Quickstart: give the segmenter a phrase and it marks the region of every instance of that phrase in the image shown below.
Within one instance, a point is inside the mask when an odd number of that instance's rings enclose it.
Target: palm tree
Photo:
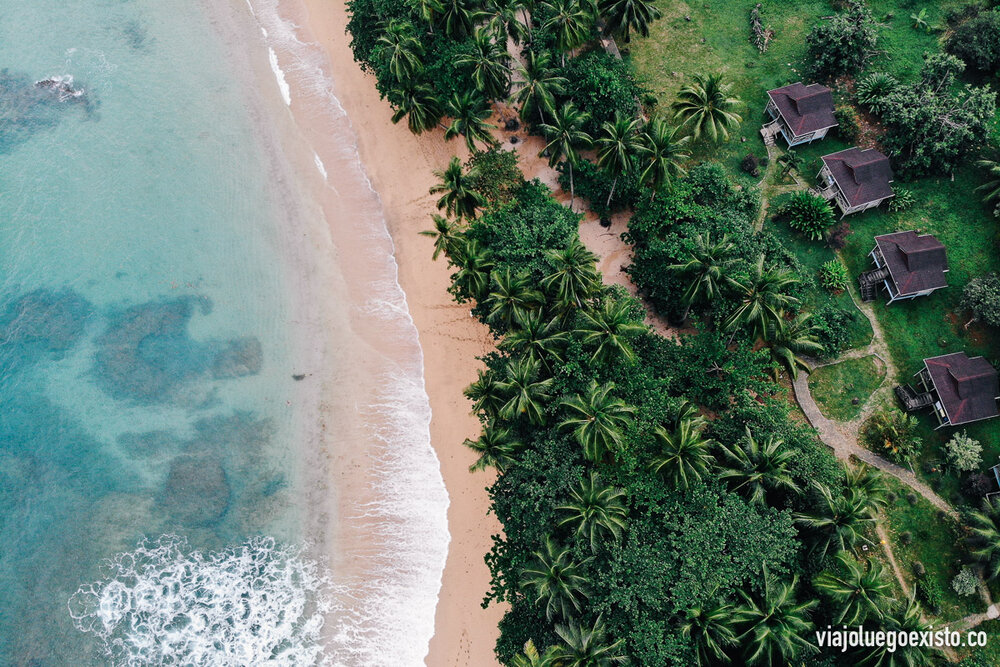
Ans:
[[[591,312],[581,310],[581,327],[575,331],[582,336],[583,344],[597,345],[592,357],[592,361],[622,359],[629,363],[635,361],[635,355],[630,342],[631,338],[647,331],[646,325],[636,321],[629,311],[630,305],[628,301],[608,299],[599,310]]]
[[[894,652],[890,652],[886,644],[870,649],[863,649],[855,653],[861,667],[929,667],[935,664],[935,649],[922,646],[920,642],[907,642],[906,646],[899,644]],[[914,593],[899,604],[893,606],[892,610],[883,617],[880,629],[907,634],[914,632],[919,634],[929,630],[933,627],[922,618],[920,606],[916,600],[916,590]]]
[[[625,495],[623,491],[602,484],[597,473],[592,471],[589,478],[581,480],[579,491],[575,489],[570,492],[571,502],[556,509],[567,514],[558,526],[575,525],[575,532],[578,537],[585,537],[589,539],[592,552],[596,553],[598,541],[608,536],[618,539],[626,526],[627,509],[623,501]]]
[[[673,179],[684,175],[685,170],[680,163],[691,155],[683,150],[690,137],[677,137],[678,129],[672,127],[662,118],[657,118],[644,126],[639,136],[637,151],[640,158],[640,182],[650,186],[654,195],[663,185],[669,185]]]
[[[815,482],[811,485],[818,493],[819,499],[812,512],[795,514],[795,521],[814,533],[813,549],[819,551],[820,557],[824,557],[832,545],[838,551],[846,551],[852,548],[862,536],[865,527],[875,522],[875,506],[864,494],[855,489],[844,489],[842,493],[834,495],[827,485]]]
[[[640,144],[637,137],[638,119],[625,116],[617,112],[614,121],[607,121],[602,124],[602,134],[597,140],[598,151],[597,156],[597,164],[613,177],[612,185],[606,203],[606,207],[610,205],[619,178],[628,173],[633,167],[633,159],[640,151]]]
[[[996,207],[995,214],[1000,218],[1000,161],[988,160],[985,159],[977,161],[977,165],[985,169],[990,180],[976,189],[985,193],[982,200],[987,203],[995,203]]]
[[[448,215],[467,218],[474,218],[478,208],[485,206],[487,200],[471,186],[479,173],[476,167],[471,167],[467,173],[463,171],[462,164],[457,156],[453,156],[445,170],[434,170],[434,175],[441,179],[439,183],[429,189],[430,194],[442,194],[436,204],[438,209],[445,209]]]
[[[458,293],[480,301],[487,295],[490,282],[490,271],[493,266],[492,255],[488,248],[481,248],[478,241],[474,239],[461,244],[455,255],[454,262],[460,269],[453,275],[453,286]]]
[[[795,575],[790,581],[780,582],[770,576],[765,567],[764,573],[765,587],[760,597],[748,595],[744,590],[738,591],[743,601],[734,614],[748,627],[739,638],[746,646],[746,664],[789,665],[804,652],[811,652],[816,648],[808,639],[814,626],[808,617],[812,609],[819,603],[815,600],[797,604],[794,597],[798,579]]]
[[[537,52],[529,49],[525,54],[524,63],[518,70],[520,80],[513,82],[516,89],[513,100],[521,106],[520,112],[522,120],[526,122],[536,110],[541,124],[545,123],[545,114],[555,115],[556,96],[564,94],[569,80],[559,74],[552,66],[552,55],[549,51]]]
[[[770,352],[775,371],[775,379],[777,379],[777,368],[783,365],[793,380],[797,378],[798,369],[800,368],[808,372],[810,368],[800,355],[822,352],[824,348],[818,339],[816,329],[811,321],[811,314],[803,312],[790,320],[781,311],[778,318],[768,323],[764,333],[764,340]]]
[[[515,656],[512,663],[513,667],[559,667],[557,656],[557,647],[548,647],[543,654],[539,654],[532,640],[529,639],[524,646],[523,653]]]
[[[534,604],[544,602],[547,619],[551,620],[555,617],[570,618],[573,613],[581,610],[581,598],[589,597],[587,578],[582,574],[581,569],[588,559],[579,564],[573,562],[569,548],[560,547],[550,538],[546,538],[543,550],[535,553],[535,560],[533,564],[522,571],[520,585],[521,589],[529,589],[535,595]]]
[[[557,648],[558,664],[562,667],[609,667],[614,664],[623,664],[627,662],[627,657],[621,651],[623,640],[620,639],[610,644],[605,643],[605,629],[600,615],[591,628],[582,627],[574,621],[565,624],[556,624],[555,629],[557,635],[563,640],[564,644]]]
[[[571,102],[567,102],[554,113],[552,124],[540,124],[539,127],[546,139],[547,144],[539,156],[548,155],[550,167],[554,167],[560,161],[564,159],[568,166],[571,196],[570,208],[572,209],[575,199],[575,190],[573,178],[573,167],[580,161],[578,150],[588,148],[593,144],[593,138],[582,129],[589,115],[576,109]]]
[[[489,99],[505,99],[509,91],[511,70],[510,65],[511,56],[502,45],[494,41],[490,29],[478,28],[475,32],[472,42],[471,53],[460,54],[455,60],[456,65],[470,67],[472,80],[479,92]]]
[[[567,408],[570,416],[559,424],[561,428],[572,429],[577,440],[583,448],[586,459],[596,462],[601,461],[607,453],[620,450],[622,445],[623,432],[631,422],[634,409],[623,401],[610,395],[615,386],[612,382],[601,386],[592,380],[585,394],[577,394],[561,403],[561,407]]]
[[[551,373],[548,359],[562,361],[561,350],[569,341],[569,334],[561,328],[559,318],[546,319],[545,315],[540,309],[523,313],[517,320],[516,325],[498,345],[499,349],[517,355],[523,355],[530,359],[541,361]]]
[[[445,129],[445,139],[449,140],[459,135],[464,136],[469,152],[475,152],[477,148],[475,142],[478,141],[488,146],[497,146],[497,141],[490,131],[497,127],[486,120],[492,115],[491,107],[485,98],[477,92],[472,90],[467,90],[460,93],[454,93],[445,107],[445,113],[453,119]]]
[[[436,214],[431,214],[434,222],[434,229],[421,231],[420,235],[428,236],[435,239],[432,259],[436,260],[442,251],[447,258],[456,251],[463,242],[463,234],[464,228],[456,222]]]
[[[523,40],[528,38],[530,34],[530,28],[518,19],[517,12],[524,10],[524,0],[488,0],[484,14],[489,16],[487,26],[495,41],[500,44],[505,44],[509,36],[515,45],[519,45]]]
[[[674,430],[668,431],[660,427],[655,430],[654,435],[660,447],[660,453],[654,457],[650,464],[651,470],[667,478],[673,487],[687,489],[692,482],[703,480],[714,462],[710,449],[717,444],[714,440],[702,437],[703,423],[692,419],[682,419]]]
[[[985,577],[990,580],[1000,578],[1000,504],[988,499],[983,502],[982,509],[970,512],[968,516],[968,525],[972,534],[969,539],[970,553],[983,565],[985,572]]]
[[[437,18],[444,10],[444,3],[440,0],[412,0],[411,5],[415,11],[428,26],[429,30],[433,35],[433,28]]]
[[[718,478],[731,482],[733,491],[742,491],[751,503],[764,504],[767,493],[776,491],[798,494],[800,489],[789,470],[790,462],[796,457],[796,451],[785,447],[782,440],[770,435],[761,442],[753,436],[748,428],[742,442],[729,447],[721,444],[719,446],[725,460],[719,464],[722,470]]]
[[[876,468],[863,464],[852,465],[845,464],[845,487],[848,491],[852,490],[862,495],[874,513],[886,506],[888,502],[887,496],[888,490],[882,473]]]
[[[644,37],[648,37],[650,24],[661,17],[660,11],[648,0],[599,0],[600,15],[605,19],[605,33],[622,35],[625,43],[629,43],[632,30]]]
[[[512,438],[510,429],[501,427],[486,427],[477,440],[466,439],[463,444],[476,452],[480,457],[468,468],[472,472],[484,470],[488,467],[494,467],[499,473],[503,473],[508,465],[514,461],[513,456],[522,445]]]
[[[541,284],[544,289],[555,295],[557,302],[557,309],[565,313],[574,307],[581,308],[586,300],[594,296],[600,286],[600,277],[596,269],[597,256],[584,246],[575,236],[564,250],[550,249],[544,253],[553,270],[541,280]]]
[[[695,74],[692,82],[682,88],[672,106],[675,118],[681,121],[681,126],[690,128],[693,138],[697,140],[704,136],[714,142],[728,140],[730,132],[742,122],[742,118],[736,111],[742,104],[738,98],[729,96],[730,85],[722,84],[722,74],[707,75]]]
[[[695,248],[688,253],[689,261],[669,266],[669,269],[688,277],[689,283],[682,297],[685,309],[681,318],[682,324],[686,321],[692,306],[697,302],[708,303],[718,297],[735,260],[735,247],[725,234],[721,240],[713,244],[710,234],[699,234],[695,238]]]
[[[892,591],[883,566],[878,560],[868,560],[864,566],[846,552],[841,550],[835,557],[841,571],[836,572],[828,570],[821,573],[814,580],[814,587],[829,598],[840,609],[834,617],[834,623],[852,626],[862,623],[869,617],[882,618],[888,602],[892,599]]]
[[[707,667],[720,664],[727,664],[731,661],[726,651],[738,645],[738,639],[734,627],[738,622],[733,605],[726,603],[715,603],[704,608],[698,607],[688,610],[681,628],[681,635],[690,641],[696,649],[697,667]]]
[[[490,419],[494,419],[505,402],[504,395],[496,375],[492,370],[479,370],[477,380],[468,386],[462,393],[473,402],[473,412],[485,414]]]
[[[414,134],[419,134],[437,126],[441,118],[442,114],[440,103],[433,90],[428,84],[420,83],[406,83],[390,91],[389,97],[396,109],[391,119],[393,123],[397,123],[406,116],[409,130]]]
[[[562,64],[565,65],[565,53],[577,48],[586,42],[589,37],[593,27],[595,18],[592,10],[593,6],[590,2],[578,0],[545,0],[542,5],[548,15],[548,19],[542,25],[543,30],[554,35],[556,45],[562,55]]]
[[[492,273],[492,290],[485,303],[489,310],[487,317],[488,321],[494,324],[500,324],[508,330],[512,328],[515,322],[531,311],[536,310],[544,298],[541,292],[532,288],[532,280],[529,273],[513,274],[509,266]]]
[[[422,44],[416,37],[414,33],[414,27],[410,22],[394,19],[389,22],[384,32],[376,42],[384,48],[383,54],[388,60],[389,69],[397,82],[404,83],[412,79],[414,75],[422,70],[423,66],[421,59],[424,53]]]
[[[521,358],[507,364],[505,371],[505,379],[499,383],[499,389],[506,399],[498,414],[502,419],[511,420],[524,416],[533,424],[539,425],[545,422],[544,404],[548,397],[548,390],[553,382],[552,378],[539,379],[540,362],[525,358]]]
[[[765,256],[761,254],[748,276],[740,279],[731,279],[727,282],[733,288],[740,300],[739,305],[725,322],[725,328],[732,330],[742,326],[748,327],[754,335],[762,335],[772,323],[780,319],[783,311],[797,304],[799,300],[785,292],[800,281],[789,270],[773,266],[765,268]]]
[[[800,169],[803,161],[800,155],[797,154],[793,149],[789,148],[786,153],[782,154],[777,158],[777,162],[782,165],[782,170],[779,177],[783,178],[789,174],[794,169]]]
[[[447,36],[459,40],[471,34],[479,14],[479,3],[475,0],[442,0],[441,21],[444,25],[444,31]]]

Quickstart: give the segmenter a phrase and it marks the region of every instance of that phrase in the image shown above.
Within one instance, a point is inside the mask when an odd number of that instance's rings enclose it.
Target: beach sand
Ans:
[[[501,532],[499,521],[488,515],[489,501],[485,488],[494,480],[493,472],[468,472],[476,457],[461,444],[465,438],[477,438],[481,428],[461,390],[474,381],[481,364],[477,359],[494,346],[487,329],[471,316],[468,307],[455,304],[447,291],[450,272],[443,258],[432,263],[433,240],[417,233],[430,227],[435,200],[427,191],[436,181],[431,170],[445,167],[453,153],[465,158],[465,146],[457,141],[446,143],[440,131],[414,137],[403,122],[393,126],[389,104],[379,98],[373,77],[364,74],[353,60],[345,30],[347,15],[344,3],[327,0],[306,0],[308,31],[328,53],[339,99],[348,113],[358,137],[360,156],[383,205],[385,217],[394,242],[399,275],[424,352],[426,389],[432,410],[431,436],[450,498],[448,521],[451,540],[436,613],[435,630],[426,664],[432,666],[497,665],[493,652],[504,607],[494,604],[485,610],[480,607],[491,580],[483,558],[492,546],[491,535]]]

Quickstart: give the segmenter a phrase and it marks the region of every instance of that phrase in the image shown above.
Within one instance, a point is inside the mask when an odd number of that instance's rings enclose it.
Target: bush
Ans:
[[[914,574],[917,578],[922,578],[926,573],[925,566],[919,561],[915,561],[912,566]]]
[[[885,98],[898,86],[898,81],[889,73],[877,72],[866,76],[857,82],[855,93],[857,102],[874,114],[881,115],[885,109]]]
[[[954,591],[961,596],[970,596],[976,594],[979,583],[978,578],[972,568],[967,566],[962,568],[958,575],[954,577],[951,584]]]
[[[860,132],[860,118],[857,112],[852,106],[836,106],[835,113],[835,117],[838,123],[838,131],[840,135],[845,141],[854,142],[857,138]]]
[[[925,604],[927,609],[936,615],[940,614],[941,604],[943,593],[939,584],[925,573],[917,581],[917,597]]]
[[[890,212],[899,212],[907,210],[915,204],[915,198],[912,191],[902,188],[896,188],[894,197],[889,201],[888,208]]]
[[[1000,70],[1000,8],[982,12],[957,26],[945,47],[947,51],[977,70],[986,73],[990,73]]]
[[[602,218],[613,212],[633,207],[639,198],[641,189],[637,178],[638,170],[633,168],[631,173],[624,175],[618,179],[609,206],[607,197],[611,191],[613,180],[605,171],[590,161],[581,159],[574,167],[573,172],[575,194],[588,200],[591,210]],[[556,167],[559,173],[558,182],[565,191],[569,192],[569,175],[566,163],[562,162]]]
[[[863,70],[875,50],[878,39],[876,24],[870,10],[861,0],[855,0],[850,3],[847,12],[838,14],[829,21],[815,25],[807,36],[808,53],[807,60],[812,63],[811,68],[814,78],[831,79],[843,74],[855,74]]]
[[[907,546],[912,543],[912,539],[913,537],[911,531],[905,531],[900,534],[899,538],[901,545]]]
[[[793,194],[777,211],[777,216],[787,220],[790,227],[802,233],[812,240],[821,240],[825,231],[835,223],[835,215],[828,202],[822,198],[805,191],[801,191]]]
[[[578,109],[589,114],[590,118],[583,129],[596,138],[604,122],[613,120],[617,112],[632,117],[636,110],[636,100],[643,98],[647,91],[638,84],[629,61],[620,60],[600,49],[591,51],[568,61],[566,66],[559,73],[568,79],[565,94],[559,101],[572,100]]]
[[[754,154],[747,154],[741,162],[741,169],[746,173],[757,178],[760,174],[759,168],[760,164],[760,160]]]
[[[922,440],[915,434],[918,423],[915,417],[894,408],[888,408],[872,415],[865,423],[862,428],[862,434],[869,447],[877,452],[884,453],[891,459],[899,464],[906,463],[921,448]]]
[[[841,250],[846,246],[847,238],[852,232],[849,222],[843,220],[830,230],[827,236],[827,246],[834,250]]]
[[[484,196],[491,203],[507,203],[524,183],[524,177],[518,166],[518,160],[516,151],[505,151],[498,148],[492,148],[488,151],[472,153],[466,164],[467,170],[478,166],[478,176],[470,180],[470,186]]]
[[[969,311],[973,321],[981,321],[991,326],[1000,327],[1000,275],[994,272],[972,280],[968,283],[963,292],[961,307]]]
[[[858,315],[854,312],[826,304],[814,314],[812,322],[817,340],[823,345],[825,358],[832,358],[837,356],[851,344],[851,327],[857,320]]]
[[[978,441],[968,436],[966,431],[956,433],[944,446],[948,462],[958,471],[967,472],[978,469],[982,463],[982,446]]]
[[[987,493],[997,490],[997,484],[993,475],[982,473],[975,473],[967,477],[963,483],[962,488],[963,494],[968,498],[974,501],[978,501],[984,497]]]
[[[834,259],[823,264],[819,271],[819,280],[821,285],[826,289],[832,292],[843,292],[848,288],[849,282],[849,275],[846,267],[838,259]]]

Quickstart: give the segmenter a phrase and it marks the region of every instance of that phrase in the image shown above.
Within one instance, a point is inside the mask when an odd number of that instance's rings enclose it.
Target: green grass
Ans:
[[[973,655],[987,661],[981,664],[996,665],[1000,665],[1000,620],[993,620],[984,622],[975,628],[976,631],[981,631],[987,633],[987,646],[971,651],[960,652],[961,657],[967,657]]]
[[[810,392],[825,416],[836,421],[850,421],[859,414],[872,394],[881,384],[885,375],[884,365],[874,355],[849,360],[816,369],[809,377]],[[859,402],[853,405],[855,399]]]
[[[895,479],[887,476],[886,480],[890,489],[897,497],[886,510],[890,538],[897,563],[911,590],[914,585],[913,563],[918,561],[924,564],[927,576],[935,579],[942,589],[941,621],[954,621],[985,610],[985,606],[978,596],[963,597],[956,594],[951,586],[952,579],[958,574],[965,552],[957,522],[942,514],[919,494],[915,503],[911,504],[906,497],[914,491]],[[906,546],[900,536],[906,531],[912,535],[912,541]]]

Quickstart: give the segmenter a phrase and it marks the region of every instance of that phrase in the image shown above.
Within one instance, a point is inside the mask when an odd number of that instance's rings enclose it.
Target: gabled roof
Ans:
[[[856,207],[893,196],[891,185],[894,175],[887,157],[875,149],[862,149],[855,147],[822,157],[823,162],[827,166],[851,207]]]
[[[945,273],[948,269],[948,265],[945,247],[934,235],[919,235],[914,231],[905,231],[875,237],[876,244],[885,261],[898,294],[902,296],[948,286]]]
[[[923,360],[931,378],[936,392],[952,426],[999,416],[997,398],[1000,393],[1000,382],[997,370],[982,356],[970,358],[964,351]]]
[[[786,86],[768,91],[768,95],[778,109],[779,114],[796,137],[804,135],[826,128],[834,127],[838,125],[834,115],[834,106],[831,88],[814,83],[807,86],[798,82]]]

